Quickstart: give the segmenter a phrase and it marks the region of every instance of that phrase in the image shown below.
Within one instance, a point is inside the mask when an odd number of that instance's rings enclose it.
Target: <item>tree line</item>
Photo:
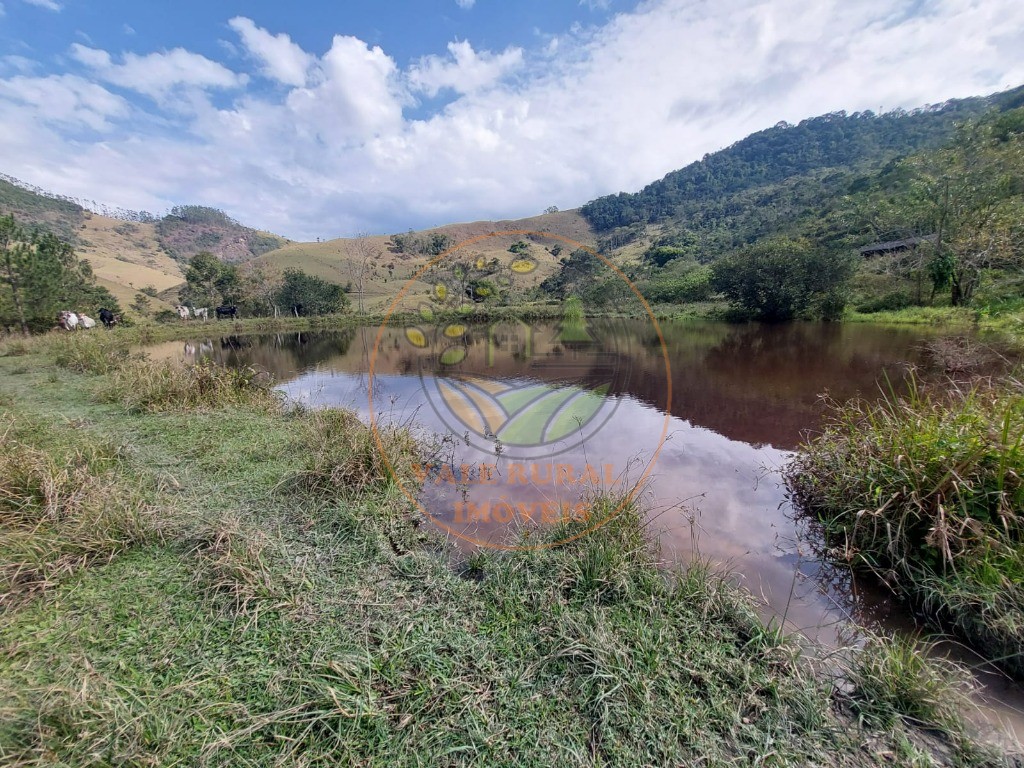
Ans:
[[[185,274],[185,284],[179,292],[179,301],[191,306],[212,307],[223,305],[235,305],[245,315],[262,316],[292,313],[302,315],[325,315],[348,310],[350,285],[343,286],[309,274],[299,269],[289,268],[279,273],[252,262],[242,265],[226,263],[210,252],[201,252],[190,258]]]

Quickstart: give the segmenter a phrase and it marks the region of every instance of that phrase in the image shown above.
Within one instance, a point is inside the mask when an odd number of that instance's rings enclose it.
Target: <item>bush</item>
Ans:
[[[913,298],[908,293],[901,291],[893,291],[880,296],[867,299],[859,303],[855,307],[856,311],[867,314],[885,311],[894,311],[906,308],[914,304]]]
[[[673,303],[706,301],[710,299],[713,293],[711,282],[712,270],[708,267],[702,267],[692,271],[681,277],[653,279],[645,284],[642,291],[648,301],[654,303]]]
[[[755,318],[770,322],[788,320],[820,311],[823,297],[841,292],[853,271],[853,262],[848,258],[833,257],[815,250],[807,241],[780,238],[761,241],[743,250],[720,259],[713,264],[711,282],[714,289],[724,294],[734,308],[751,313]]]
[[[415,481],[414,465],[422,463],[423,447],[407,426],[376,424],[376,431],[362,422],[354,412],[340,409],[323,409],[302,414],[298,449],[306,456],[305,465],[296,478],[296,485],[308,494],[332,497],[388,486],[396,478],[409,488]]]

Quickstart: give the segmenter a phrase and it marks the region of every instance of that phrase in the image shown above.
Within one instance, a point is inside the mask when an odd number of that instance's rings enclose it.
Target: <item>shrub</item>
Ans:
[[[752,313],[758,319],[771,322],[788,320],[810,313],[819,308],[822,297],[840,292],[853,272],[853,262],[847,258],[836,258],[815,250],[807,241],[781,238],[761,241],[745,249],[720,259],[713,264],[711,284],[715,290],[724,294],[734,308]]]
[[[910,306],[914,304],[912,297],[907,293],[903,291],[892,291],[881,296],[867,299],[857,304],[856,311],[864,313],[872,313],[884,311],[893,311],[902,309]]]

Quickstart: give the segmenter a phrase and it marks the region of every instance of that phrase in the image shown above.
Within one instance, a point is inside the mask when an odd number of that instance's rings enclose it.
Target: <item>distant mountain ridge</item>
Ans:
[[[81,233],[87,228],[84,222],[94,217],[122,222],[124,231],[134,234],[152,228],[158,247],[170,257],[183,263],[200,251],[211,251],[226,261],[237,262],[247,261],[291,242],[286,238],[244,226],[218,209],[195,205],[176,206],[165,216],[159,217],[149,212],[118,208],[51,193],[23,182],[7,174],[0,174],[0,213],[13,214],[23,225],[43,227],[77,246],[89,248],[88,238]]]

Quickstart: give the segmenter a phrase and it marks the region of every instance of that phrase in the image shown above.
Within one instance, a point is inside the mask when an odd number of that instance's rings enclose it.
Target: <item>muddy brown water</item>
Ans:
[[[729,571],[764,602],[764,615],[829,646],[849,641],[859,627],[902,632],[922,632],[906,609],[878,587],[827,563],[820,530],[793,510],[779,471],[803,440],[821,427],[825,409],[821,398],[879,397],[883,388],[904,389],[909,368],[925,364],[925,345],[939,331],[858,324],[731,325],[711,322],[661,323],[609,319],[596,321],[421,326],[415,329],[365,327],[333,332],[311,332],[235,337],[215,335],[216,325],[198,329],[196,340],[151,346],[151,356],[254,366],[270,372],[291,399],[316,407],[348,407],[377,422],[414,424],[429,434],[445,436],[431,461],[418,469],[422,483],[411,489],[435,525],[463,550],[520,543],[529,530],[556,522],[561,516],[588,515],[587,501],[596,489],[621,489],[642,481],[641,494],[666,562],[685,562],[698,555]],[[952,643],[943,650],[975,668],[982,687],[979,703],[987,725],[1024,742],[1024,692]]]

